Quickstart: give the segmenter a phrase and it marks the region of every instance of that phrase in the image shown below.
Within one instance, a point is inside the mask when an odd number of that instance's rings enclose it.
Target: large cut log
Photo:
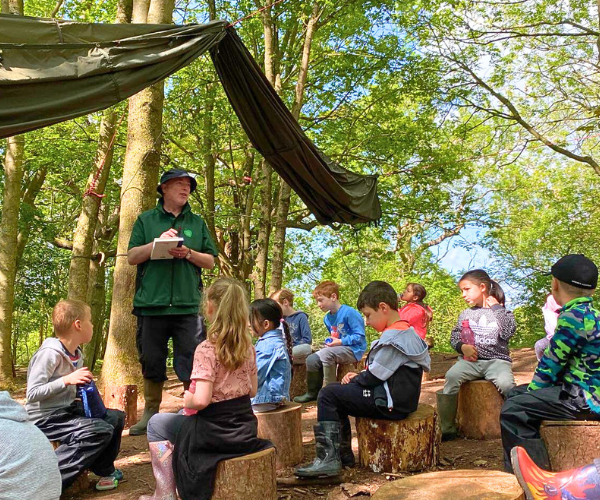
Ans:
[[[302,405],[295,403],[289,403],[273,411],[256,414],[258,422],[258,437],[270,440],[275,445],[277,452],[277,467],[280,468],[296,465],[302,461],[303,455],[302,428]]]
[[[215,481],[215,487],[211,500],[277,500],[276,469],[276,452],[273,447],[263,451],[228,460],[224,460],[218,464]]]
[[[125,429],[133,425],[137,422],[137,385],[108,385],[105,387],[103,400],[106,407],[107,408],[122,410],[125,414]]]
[[[417,411],[409,415],[406,419],[398,421],[363,418],[356,418],[359,454],[359,461],[361,465],[368,467],[375,472],[385,472],[418,471],[427,469],[437,465],[438,461],[441,437],[437,420],[437,413],[431,405],[419,404]]]
[[[503,399],[496,387],[492,382],[485,380],[477,380],[466,382],[461,385],[459,392],[457,418],[459,433],[466,438],[481,440],[492,439],[497,439],[501,437],[500,424],[500,414],[503,402]]]
[[[361,360],[354,363],[342,364],[338,364],[337,369],[336,375],[337,381],[341,382],[343,378],[347,373],[351,372],[358,373],[365,369],[367,354],[364,354]]]
[[[600,422],[596,421],[543,421],[540,428],[541,436],[546,445],[552,470],[561,471],[583,466],[593,463],[594,459],[600,457]]]
[[[298,396],[305,394],[307,390],[306,373],[306,357],[294,357],[292,379],[290,386],[290,398],[292,399]]]
[[[417,475],[394,481],[383,486],[372,496],[372,500],[525,500],[525,496],[514,475],[492,470],[450,470],[448,471],[436,472]]]

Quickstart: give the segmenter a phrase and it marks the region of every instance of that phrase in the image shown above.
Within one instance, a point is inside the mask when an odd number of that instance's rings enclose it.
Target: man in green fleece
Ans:
[[[138,266],[133,312],[138,318],[136,342],[144,378],[145,409],[142,419],[129,430],[131,435],[145,434],[147,423],[151,416],[158,412],[162,397],[162,390],[166,375],[166,361],[168,354],[168,340],[173,337],[174,370],[186,389],[189,385],[195,349],[205,336],[202,318],[199,314],[202,287],[201,268],[212,269],[218,252],[203,219],[192,212],[188,200],[198,185],[196,180],[184,170],[172,169],[163,174],[157,189],[161,196],[156,207],[141,214],[135,222],[129,243],[128,260],[129,264]],[[151,260],[154,238],[183,238],[183,244],[168,251],[174,259]]]

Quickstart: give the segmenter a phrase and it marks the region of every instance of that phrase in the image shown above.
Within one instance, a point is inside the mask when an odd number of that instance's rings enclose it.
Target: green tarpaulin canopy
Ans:
[[[167,77],[209,50],[222,84],[239,119],[254,146],[277,172],[298,194],[320,223],[342,222],[352,224],[380,219],[381,211],[376,191],[377,177],[355,174],[341,167],[321,153],[305,134],[272,87],[233,29],[221,20],[202,25],[94,24],[0,15],[0,139],[50,125],[106,108]]]

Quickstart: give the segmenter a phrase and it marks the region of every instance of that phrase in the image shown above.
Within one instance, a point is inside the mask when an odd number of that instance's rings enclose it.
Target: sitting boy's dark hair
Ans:
[[[561,290],[565,293],[574,298],[585,297],[591,297],[595,293],[595,289],[588,289],[577,287],[568,283],[566,283],[560,280],[556,279]]]
[[[393,309],[398,309],[398,299],[397,294],[393,287],[388,283],[383,281],[371,281],[361,292],[357,301],[357,309],[360,310],[366,307],[377,310],[381,302],[388,304]]]

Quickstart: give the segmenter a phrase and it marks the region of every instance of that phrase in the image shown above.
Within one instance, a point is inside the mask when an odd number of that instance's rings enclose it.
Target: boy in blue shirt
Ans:
[[[373,342],[366,363],[366,369],[360,373],[347,373],[340,383],[333,383],[323,388],[318,397],[317,410],[317,424],[314,428],[316,447],[316,458],[310,465],[297,468],[294,473],[300,477],[339,476],[343,466],[353,466],[355,461],[351,444],[351,429],[349,416],[395,420],[402,420],[417,409],[420,396],[422,373],[430,370],[430,357],[427,345],[407,322],[399,319],[397,294],[392,286],[382,281],[372,281],[359,295],[357,306],[365,316],[366,323],[381,334],[380,340]]]
[[[364,322],[359,312],[349,306],[341,304],[339,300],[339,285],[332,281],[324,281],[315,288],[312,294],[321,310],[325,312],[324,323],[330,334],[324,348],[306,358],[307,376],[307,394],[293,398],[295,402],[304,403],[316,400],[321,387],[336,381],[336,374],[337,364],[345,364],[354,363],[361,360],[367,346]]]

